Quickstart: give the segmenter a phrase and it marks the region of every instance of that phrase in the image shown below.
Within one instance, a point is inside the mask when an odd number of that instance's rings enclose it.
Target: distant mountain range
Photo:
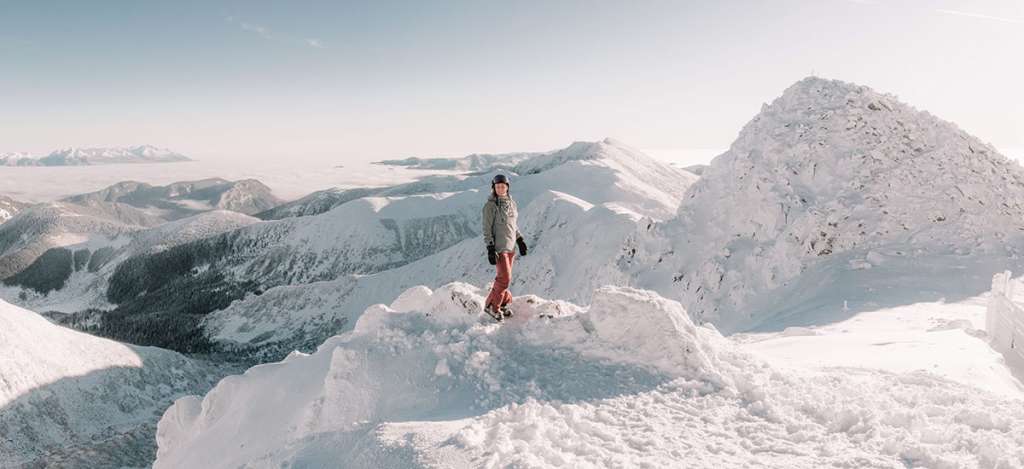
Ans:
[[[75,166],[126,163],[161,163],[191,161],[188,157],[170,150],[159,148],[149,145],[114,148],[68,148],[56,150],[46,155],[34,155],[27,153],[0,153],[0,166]]]

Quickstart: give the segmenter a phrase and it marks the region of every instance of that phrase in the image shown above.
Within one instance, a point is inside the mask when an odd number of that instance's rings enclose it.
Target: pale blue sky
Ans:
[[[753,114],[792,83],[812,73],[868,85],[949,120],[998,147],[1024,147],[1024,2],[1013,0],[969,1],[629,1],[301,2],[0,1],[0,151],[44,152],[65,146],[113,146],[145,143],[168,147],[199,158],[356,159],[555,149],[576,140],[594,140],[610,136],[643,149],[726,148]]]

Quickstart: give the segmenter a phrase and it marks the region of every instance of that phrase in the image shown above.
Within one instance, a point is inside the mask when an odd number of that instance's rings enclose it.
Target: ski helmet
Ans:
[[[503,183],[510,186],[510,184],[508,178],[503,174],[496,174],[492,180],[492,189],[496,184],[501,183]]]

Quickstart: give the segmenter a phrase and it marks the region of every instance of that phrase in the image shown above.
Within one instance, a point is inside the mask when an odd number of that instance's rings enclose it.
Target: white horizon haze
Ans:
[[[745,123],[792,84],[810,75],[862,84],[950,121],[1001,150],[1024,147],[1024,66],[1018,59],[1024,39],[1024,3],[1011,0],[877,2],[873,1],[667,2],[600,3],[565,0],[492,5],[461,1],[352,3],[311,1],[300,6],[231,1],[164,4],[72,3],[56,12],[32,2],[5,3],[0,16],[0,103],[0,152],[46,153],[61,147],[113,147],[148,144],[177,151],[196,159],[244,162],[267,158],[315,163],[552,150],[578,140],[618,139],[636,148],[670,149],[727,148]]]

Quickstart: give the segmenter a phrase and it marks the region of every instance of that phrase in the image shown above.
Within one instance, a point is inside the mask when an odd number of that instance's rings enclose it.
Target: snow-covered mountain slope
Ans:
[[[104,243],[124,234],[160,224],[162,220],[131,206],[122,204],[108,204],[102,207],[91,207],[62,202],[39,204],[24,209],[5,223],[0,224],[0,279],[5,279],[25,269],[51,248],[85,243]]]
[[[489,154],[473,154],[458,158],[427,158],[411,157],[404,159],[379,161],[374,164],[397,166],[404,166],[412,169],[433,170],[447,170],[469,172],[487,172],[499,168],[509,168],[523,161],[541,154],[542,153],[519,152],[517,153]]]
[[[127,163],[159,163],[185,161],[190,161],[189,157],[167,150],[148,145],[130,147],[116,148],[68,148],[56,150],[45,156],[37,156],[25,153],[10,153],[0,154],[0,165],[9,166],[61,166]]]
[[[1019,400],[1010,400],[925,373],[893,373],[853,368],[806,370],[773,366],[738,348],[711,328],[694,325],[680,304],[647,291],[612,286],[598,289],[589,308],[523,295],[512,303],[518,315],[503,325],[480,319],[484,291],[456,282],[433,291],[421,286],[407,290],[388,306],[376,305],[364,312],[351,332],[330,339],[311,355],[295,353],[278,363],[255,366],[242,375],[225,378],[204,397],[183,397],[166,411],[158,426],[158,457],[153,467],[319,467],[670,467],[685,459],[687,467],[1018,467],[1024,464],[1024,411]]]
[[[678,198],[696,176],[655,161],[618,142],[609,140],[593,143],[576,143],[565,149],[543,154],[519,164],[511,173],[524,175],[513,178],[512,190],[520,208],[520,226],[532,253],[516,264],[512,287],[514,291],[546,295],[585,303],[594,289],[605,284],[629,285],[639,244],[648,242],[657,217],[678,204]],[[493,267],[487,265],[479,232],[479,211],[485,195],[475,188],[488,186],[489,174],[462,177],[434,178],[386,190],[392,193],[463,189],[458,200],[469,232],[447,248],[377,271],[345,272],[334,270],[337,275],[306,280],[327,280],[346,273],[355,275],[307,285],[295,285],[297,280],[248,296],[203,320],[203,327],[211,341],[233,349],[276,360],[295,347],[306,351],[329,336],[351,327],[355,314],[370,305],[393,297],[405,289],[418,284],[439,285],[453,281],[467,281],[482,285],[493,278]],[[296,219],[284,220],[303,225],[317,223],[316,219],[328,217],[358,202],[350,202],[312,220]],[[414,212],[426,214],[438,209],[419,204]],[[351,215],[344,215],[345,220],[359,220]]]
[[[96,192],[66,197],[63,201],[88,206],[107,206],[111,203],[118,203],[130,205],[167,220],[177,219],[212,210],[229,210],[251,215],[262,212],[281,204],[281,200],[274,196],[269,188],[255,179],[233,181],[217,178],[211,178],[195,181],[178,182],[162,186],[153,186],[149,184],[130,181],[121,182]]]
[[[287,202],[265,211],[255,214],[258,218],[265,220],[277,220],[286,218],[319,215],[345,203],[365,197],[375,196],[388,189],[381,187],[359,187],[349,189],[333,188],[314,192],[293,201]]]
[[[350,329],[361,311],[373,304],[393,298],[407,288],[420,284],[439,285],[453,281],[465,281],[483,285],[494,278],[494,268],[487,264],[482,241],[476,235],[445,250],[399,267],[369,275],[351,275],[334,280],[303,285],[288,285],[271,288],[259,295],[249,295],[222,310],[211,313],[202,323],[210,340],[229,349],[258,353],[264,359],[279,359],[293,349],[310,350],[331,335]],[[530,255],[516,259],[511,290],[516,293],[527,292],[586,304],[595,288],[608,284],[629,285],[636,242],[648,236],[653,225],[653,219],[639,217],[612,204],[595,206],[567,194],[550,191],[537,197],[527,206],[520,208],[521,230],[529,239]]]
[[[48,312],[73,313],[95,308],[111,310],[114,306],[106,301],[106,292],[109,279],[120,263],[135,256],[150,255],[193,241],[210,237],[261,222],[256,218],[233,211],[213,210],[146,229],[129,232],[107,240],[96,239],[82,243],[50,249],[22,271],[4,281],[6,287],[0,289],[0,297],[26,308]],[[69,321],[77,318],[64,318]]]
[[[0,467],[137,467],[149,464],[156,453],[152,437],[160,413],[179,396],[208,390],[213,385],[214,377],[224,370],[188,358],[177,353],[149,347],[134,347],[71,330],[52,324],[38,314],[0,301],[0,436]]]
[[[988,145],[941,119],[863,86],[811,77],[792,85],[745,126],[729,150],[715,159],[688,193],[675,219],[661,227],[663,237],[672,241],[668,251],[643,253],[645,259],[667,256],[641,283],[682,301],[698,319],[715,322],[723,331],[745,330],[767,319],[751,309],[749,301],[760,294],[789,284],[814,264],[837,254],[882,249],[920,255],[954,253],[1004,253],[1015,256],[1024,227],[1024,170]]]
[[[18,201],[7,196],[0,195],[0,224],[4,223],[10,219],[20,211],[30,206],[30,204]]]
[[[262,296],[269,288],[338,279],[350,275],[357,279],[385,272],[461,245],[445,271],[429,271],[410,280],[413,285],[429,281],[434,285],[460,279],[457,275],[471,267],[485,273],[481,262],[480,213],[492,175],[482,174],[433,178],[394,187],[372,197],[357,198],[316,216],[288,218],[255,225],[151,255],[135,257],[121,264],[111,279],[108,299],[140,319],[151,303],[174,305],[175,311],[195,317],[223,308],[246,295]],[[598,265],[621,256],[624,233],[631,233],[649,217],[672,213],[678,205],[678,199],[694,176],[645,157],[623,145],[609,140],[595,143],[577,143],[564,150],[542,155],[521,168],[529,174],[513,178],[512,191],[523,212],[521,222],[530,245],[576,230],[575,237],[601,244],[600,252],[576,263],[565,254],[557,261],[566,273],[600,269],[601,276],[581,276],[587,282],[622,278],[613,272],[620,267]],[[270,324],[291,324],[273,331],[274,340],[299,338],[303,344],[311,344],[308,332],[315,326],[304,317],[275,317],[282,309],[272,305],[269,310],[238,310],[245,318],[225,321],[257,333],[243,336],[270,345],[263,334]],[[581,215],[594,202],[601,205],[582,227],[543,211],[557,199],[552,190],[564,190],[567,211]],[[343,279],[341,283],[363,283],[357,304],[360,308],[394,295],[393,286],[373,285],[380,279],[366,281]],[[561,292],[571,290],[569,277],[556,278],[554,265],[538,265],[534,277],[537,285],[560,285]],[[313,343],[336,331],[340,309],[327,314],[304,307],[323,326]],[[324,305],[324,297],[314,285],[310,298],[293,300],[308,305]],[[278,294],[253,301],[257,304],[292,303]],[[195,302],[192,298],[216,295],[217,301]],[[561,226],[544,228],[541,217]],[[582,256],[588,252],[583,249],[565,250]],[[328,296],[347,295],[349,288]],[[412,271],[402,271],[404,281]]]
[[[684,191],[698,179],[695,175],[654,159],[623,143],[612,139],[596,142],[576,142],[565,148],[538,154],[522,159],[513,154],[506,160],[500,160],[486,170],[459,175],[434,175],[410,183],[389,187],[320,191],[258,216],[264,219],[277,219],[289,217],[315,215],[356,199],[370,196],[385,197],[454,192],[477,189],[488,192],[491,177],[499,172],[512,176],[512,193],[520,206],[527,205],[532,198],[549,190],[563,192],[595,204],[614,202],[641,215],[661,219],[674,217]]]

